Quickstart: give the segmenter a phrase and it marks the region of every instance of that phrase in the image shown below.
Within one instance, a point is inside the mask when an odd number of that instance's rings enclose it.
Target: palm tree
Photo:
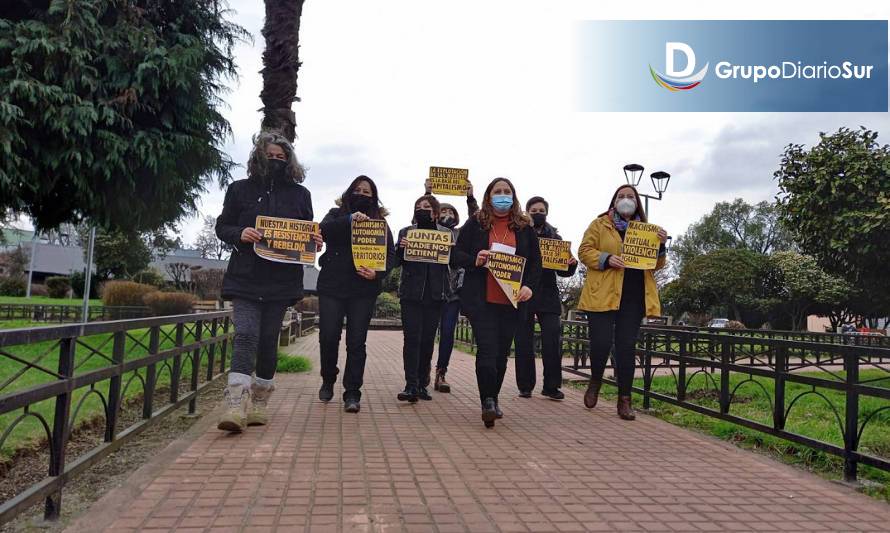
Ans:
[[[265,42],[265,50],[262,57],[263,63],[263,88],[260,95],[263,105],[262,130],[277,130],[292,142],[295,138],[295,115],[291,108],[292,103],[299,100],[296,95],[298,70],[301,64],[299,60],[299,35],[300,21],[304,0],[265,0],[265,20],[262,32]]]

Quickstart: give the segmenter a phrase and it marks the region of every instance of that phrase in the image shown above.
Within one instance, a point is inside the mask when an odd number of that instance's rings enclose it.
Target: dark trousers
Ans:
[[[507,361],[515,333],[520,312],[510,305],[486,303],[483,309],[470,319],[477,347],[476,360],[476,372],[480,401],[490,398],[497,400],[503,381],[507,366]]]
[[[442,310],[442,302],[430,300],[422,301],[411,301],[402,299],[401,304],[401,314],[404,340],[403,345],[403,358],[405,378],[407,387],[424,388],[429,387],[432,354],[434,349],[435,337]]]
[[[230,371],[251,376],[255,368],[257,378],[272,380],[276,371],[279,340],[283,316],[288,306],[286,301],[261,302],[236,298],[233,302],[233,321],[234,325],[233,352]]]
[[[344,318],[346,319],[346,350],[347,354],[343,384],[344,388],[343,399],[360,399],[366,356],[366,339],[369,325],[377,297],[341,298],[325,295],[319,295],[319,332],[321,375],[325,383],[335,383],[339,371],[338,364],[338,353]]]
[[[516,355],[515,360],[517,385],[520,391],[532,391],[536,383],[535,355],[534,350],[534,329],[536,316],[541,328],[541,337],[542,345],[541,352],[544,376],[543,383],[543,390],[550,392],[558,390],[562,384],[561,360],[562,356],[560,335],[561,323],[559,313],[535,313],[527,310],[517,329],[516,336]]]
[[[436,366],[437,369],[447,369],[450,362],[451,355],[453,350],[455,331],[460,313],[460,300],[448,302],[443,305],[442,309],[439,333],[439,341],[438,358]]]
[[[592,312],[587,312],[589,333],[591,370],[592,377],[601,380],[613,343],[615,347],[614,359],[615,371],[619,396],[630,396],[635,372],[635,346],[644,313],[641,305],[631,305],[625,306],[623,301],[618,311]]]

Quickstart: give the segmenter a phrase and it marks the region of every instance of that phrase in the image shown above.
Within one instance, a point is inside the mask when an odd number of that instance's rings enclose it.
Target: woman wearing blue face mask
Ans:
[[[486,427],[493,427],[495,419],[503,416],[498,404],[498,397],[507,367],[507,359],[520,315],[520,309],[515,308],[497,282],[485,267],[490,251],[505,251],[526,258],[518,299],[520,307],[524,307],[536,288],[541,275],[541,259],[538,240],[528,217],[523,214],[512,183],[507,178],[496,178],[486,188],[480,210],[462,228],[451,257],[452,266],[465,268],[464,284],[460,294],[461,310],[470,320],[477,346],[476,370],[483,420]]]

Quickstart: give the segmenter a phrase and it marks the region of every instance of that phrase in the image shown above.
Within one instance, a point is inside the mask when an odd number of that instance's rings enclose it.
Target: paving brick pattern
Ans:
[[[316,359],[312,375],[280,376],[271,405],[271,423],[231,437],[211,427],[171,463],[159,467],[154,479],[142,482],[139,498],[114,508],[101,501],[93,509],[114,516],[107,531],[278,531],[347,532],[378,531],[432,532],[593,531],[767,531],[890,530],[890,506],[871,500],[848,488],[644,415],[632,423],[618,420],[613,405],[605,402],[592,412],[584,409],[580,392],[566,390],[566,402],[517,398],[512,363],[500,403],[507,416],[488,431],[480,420],[472,356],[456,353],[449,377],[454,393],[413,405],[397,403],[395,396],[401,385],[401,332],[371,332],[361,414],[345,414],[339,401],[323,404],[317,400],[317,338],[306,337],[294,350]]]

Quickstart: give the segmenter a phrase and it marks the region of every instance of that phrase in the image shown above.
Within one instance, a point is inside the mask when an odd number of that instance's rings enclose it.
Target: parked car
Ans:
[[[707,327],[710,328],[726,328],[730,320],[726,318],[713,318],[708,322]]]

